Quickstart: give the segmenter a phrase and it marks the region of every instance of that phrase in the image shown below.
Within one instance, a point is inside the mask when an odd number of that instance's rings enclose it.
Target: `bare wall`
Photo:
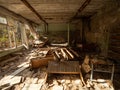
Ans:
[[[115,24],[120,23],[120,1],[114,0],[114,1],[112,0],[112,2],[106,4],[97,14],[92,17],[91,18],[91,31],[88,31],[86,35],[86,38],[88,42],[91,42],[98,43],[101,49],[101,55],[106,57],[107,55],[108,49],[109,37],[109,33],[112,28],[115,27]]]

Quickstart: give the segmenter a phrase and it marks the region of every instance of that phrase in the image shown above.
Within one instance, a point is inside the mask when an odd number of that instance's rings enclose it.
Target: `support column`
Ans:
[[[46,30],[46,24],[44,24],[44,30],[45,28],[44,32],[45,30],[45,35],[47,31]]]
[[[25,30],[25,26],[21,24],[20,23],[21,29],[21,33],[22,39],[22,43],[28,50],[29,47],[27,37]]]
[[[48,35],[48,24],[46,24],[46,32]]]
[[[21,23],[19,23],[20,31],[21,29],[21,34],[22,44],[24,44],[24,40],[23,29]]]
[[[70,24],[68,22],[68,36],[67,34],[68,38],[68,45],[69,47],[69,43],[70,33]]]

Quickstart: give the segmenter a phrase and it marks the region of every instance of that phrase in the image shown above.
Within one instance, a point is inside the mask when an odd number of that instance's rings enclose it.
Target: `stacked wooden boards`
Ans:
[[[108,52],[108,58],[114,60],[115,62],[120,64],[120,25],[116,25],[116,27],[113,27],[110,32],[109,39]]]

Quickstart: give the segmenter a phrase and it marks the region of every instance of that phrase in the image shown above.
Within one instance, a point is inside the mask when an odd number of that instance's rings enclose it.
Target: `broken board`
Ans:
[[[48,73],[52,73],[61,74],[80,74],[79,63],[79,61],[63,61],[59,62],[55,61],[50,61],[48,64]]]

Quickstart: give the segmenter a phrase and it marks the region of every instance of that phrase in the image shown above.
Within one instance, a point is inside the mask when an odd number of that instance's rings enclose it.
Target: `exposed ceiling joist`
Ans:
[[[77,17],[78,14],[83,11],[86,6],[92,1],[90,0],[86,0],[78,10],[74,16],[70,19],[70,23],[75,17]]]
[[[68,22],[72,22],[74,20],[84,17],[89,17],[100,11],[99,10],[103,7],[103,6],[110,2],[110,3],[114,2],[114,0],[8,0],[9,1],[4,0],[0,0],[0,6],[5,7],[5,8],[14,12],[26,18],[39,24],[42,22],[46,24],[47,23],[53,23],[64,22],[64,23]],[[26,1],[27,1],[27,5],[26,3]],[[31,8],[32,6],[32,10]]]
[[[29,9],[37,15],[40,20],[41,20],[46,24],[48,24],[37,11],[29,4],[27,0],[21,0]]]
[[[0,14],[7,15],[8,15],[16,19],[17,19],[22,22],[23,21],[36,24],[37,25],[39,24],[34,22],[33,21],[26,18],[21,15],[14,12],[4,7],[0,6]]]

